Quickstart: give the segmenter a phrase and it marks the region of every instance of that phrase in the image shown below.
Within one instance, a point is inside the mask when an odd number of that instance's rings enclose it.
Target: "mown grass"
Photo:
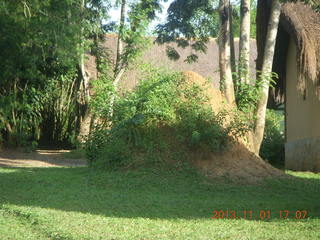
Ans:
[[[0,239],[135,239],[260,239],[320,239],[320,174],[290,172],[291,178],[270,180],[258,185],[241,185],[213,182],[198,175],[192,171],[152,170],[151,169],[125,172],[111,172],[93,171],[87,168],[60,168],[8,169],[0,168]],[[253,211],[253,219],[211,219],[213,210],[237,210],[237,215],[243,217],[243,210]],[[308,210],[308,219],[300,220],[292,219],[297,210]],[[260,210],[271,210],[271,219],[263,220],[259,219]],[[279,210],[290,210],[289,219],[280,219]]]

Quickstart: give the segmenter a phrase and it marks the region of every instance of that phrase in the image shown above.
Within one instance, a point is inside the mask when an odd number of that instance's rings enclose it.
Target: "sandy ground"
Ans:
[[[21,151],[13,150],[7,150],[3,151],[0,151],[0,167],[73,167],[86,166],[86,159],[68,159],[64,154],[71,151],[67,150],[39,150],[30,153],[26,153]]]

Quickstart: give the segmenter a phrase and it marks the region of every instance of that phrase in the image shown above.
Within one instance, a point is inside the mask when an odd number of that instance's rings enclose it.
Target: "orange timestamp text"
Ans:
[[[284,219],[304,219],[308,218],[308,214],[307,210],[295,210],[297,211],[281,210],[277,211],[265,210],[256,211],[250,210],[243,210],[239,211],[233,210],[213,210],[212,213],[211,219],[237,219],[258,220],[266,220],[271,219],[271,217],[275,218]]]

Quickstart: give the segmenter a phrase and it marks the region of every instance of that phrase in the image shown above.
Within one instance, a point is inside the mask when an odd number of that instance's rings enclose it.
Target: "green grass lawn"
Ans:
[[[291,178],[267,181],[259,185],[236,185],[210,181],[190,171],[183,171],[179,172],[169,171],[144,170],[125,172],[111,172],[93,171],[87,168],[58,168],[8,169],[0,168],[0,239],[104,239],[108,240],[129,239],[149,240],[154,239],[239,239],[291,239],[320,239],[320,174],[290,172]],[[239,219],[211,219],[214,210],[235,211]],[[303,220],[294,219],[297,210],[308,210],[308,218]],[[260,214],[262,210],[271,212],[271,219],[260,220]],[[289,219],[280,219],[279,210],[289,210]],[[249,218],[252,210],[252,219],[244,219],[244,210]]]

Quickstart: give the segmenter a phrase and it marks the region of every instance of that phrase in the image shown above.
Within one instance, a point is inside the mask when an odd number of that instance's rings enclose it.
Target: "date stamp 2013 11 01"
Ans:
[[[271,212],[271,210],[259,210],[261,211],[245,210],[240,211],[232,210],[213,210],[212,213],[211,219],[237,219],[258,220],[268,220],[272,218],[287,219],[304,219],[308,218],[308,214],[307,210],[298,210],[294,211],[284,210],[275,211]]]

